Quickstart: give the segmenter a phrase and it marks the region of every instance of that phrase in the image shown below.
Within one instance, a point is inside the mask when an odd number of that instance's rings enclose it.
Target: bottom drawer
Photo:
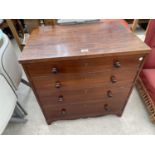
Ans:
[[[44,106],[43,109],[48,125],[49,124],[54,121],[58,120],[71,119],[82,118],[87,117],[91,117],[104,115],[111,114],[120,114],[125,104],[125,99],[124,101],[120,101],[117,103],[115,102],[111,103],[107,103],[104,101],[92,103],[83,104],[79,104],[71,105],[72,104],[67,105],[51,106]]]

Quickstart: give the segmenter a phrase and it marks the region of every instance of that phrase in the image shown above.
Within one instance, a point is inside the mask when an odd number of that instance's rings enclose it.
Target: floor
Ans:
[[[46,123],[44,117],[33,93],[31,89],[22,84],[21,84],[18,92],[20,101],[28,113],[27,120],[29,120],[25,123],[9,123],[4,133],[4,135],[15,135],[19,134],[17,135],[48,134],[53,134],[51,135],[59,134],[63,135],[74,134],[105,134],[103,135],[112,134],[155,134],[155,125],[150,122],[148,114],[144,105],[143,102],[139,96],[137,91],[136,88],[134,88],[126,107],[122,117],[118,117],[114,115],[110,115],[102,117],[90,118],[62,121],[57,121],[48,126]],[[144,33],[141,29],[137,29],[136,34],[143,40],[144,38]],[[17,47],[14,41],[14,45]]]

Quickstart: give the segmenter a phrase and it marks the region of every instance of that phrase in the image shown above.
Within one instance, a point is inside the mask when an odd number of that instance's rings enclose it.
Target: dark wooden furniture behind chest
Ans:
[[[59,26],[51,27],[44,27],[34,30],[31,35],[27,45],[24,49],[19,61],[21,62],[28,77],[40,106],[48,124],[55,120],[80,118],[105,115],[110,114],[114,114],[121,116],[129,97],[146,55],[149,51],[149,48],[131,32],[115,21],[114,23],[99,23]]]

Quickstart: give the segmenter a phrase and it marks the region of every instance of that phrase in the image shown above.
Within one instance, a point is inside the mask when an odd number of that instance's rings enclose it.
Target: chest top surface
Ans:
[[[62,59],[67,59],[93,57],[99,57],[104,55],[111,56],[109,55],[122,54],[122,55],[129,54],[136,54],[140,52],[144,54],[149,52],[150,48],[146,44],[142,42],[139,38],[120,24],[116,22],[112,23],[97,23],[85,24],[69,25],[61,26],[63,25],[58,25],[54,27],[49,26],[47,27],[41,27],[34,30],[30,36],[29,40],[20,57],[19,61],[22,63],[32,62],[39,61]]]

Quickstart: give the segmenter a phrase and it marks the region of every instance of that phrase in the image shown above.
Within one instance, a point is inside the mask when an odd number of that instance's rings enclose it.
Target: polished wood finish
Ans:
[[[112,24],[108,23],[84,24],[71,26],[69,25],[62,25],[64,26],[56,25],[53,29],[51,26],[43,27],[38,28],[33,31],[21,57],[20,60],[22,64],[30,62],[36,62],[60,60],[67,60],[91,58],[105,56],[112,56],[120,54],[121,55],[129,55],[136,54],[139,52],[144,55],[148,49],[147,45],[146,45],[139,39],[129,31],[126,30],[123,26],[116,22]]]
[[[129,57],[124,56],[118,57],[119,56],[107,57],[104,56],[100,58],[94,58],[75,60],[71,60],[65,61],[63,60],[59,61],[55,61],[41,62],[31,63],[31,65],[27,64],[25,64],[25,66],[32,77],[39,76],[49,76],[47,75],[65,76],[66,74],[66,73],[71,75],[81,73],[101,72],[102,71],[107,72],[112,71],[110,70],[121,72],[127,70],[125,69],[131,70],[135,70],[139,63],[137,63],[138,60],[141,55],[137,55],[139,54],[133,56],[131,55],[127,56]],[[118,63],[118,59],[121,66],[121,67],[116,66],[116,63]],[[104,65],[104,69],[103,67]]]
[[[31,84],[35,94],[43,112],[47,122],[49,124],[53,121],[61,119],[73,119],[83,117],[90,117],[111,114],[121,115],[127,102],[146,55],[150,49],[133,34],[115,21],[114,23],[102,23],[82,24],[71,26],[65,26],[45,27],[34,30],[19,60],[22,64]]]

